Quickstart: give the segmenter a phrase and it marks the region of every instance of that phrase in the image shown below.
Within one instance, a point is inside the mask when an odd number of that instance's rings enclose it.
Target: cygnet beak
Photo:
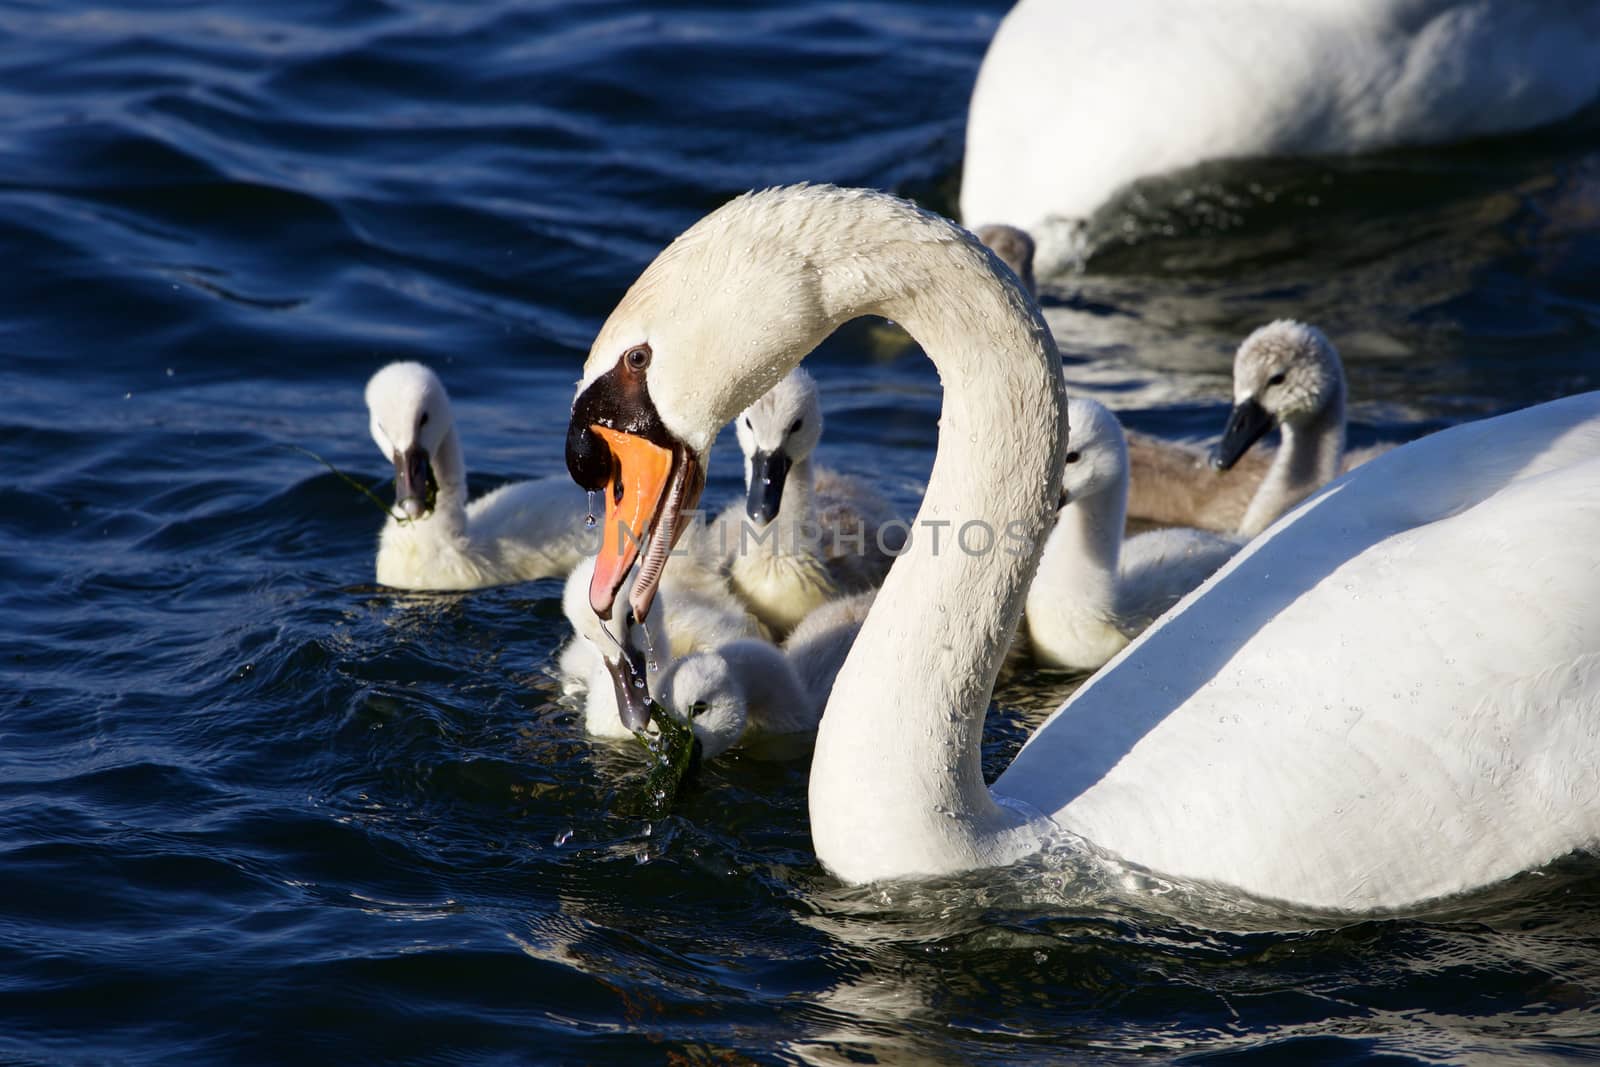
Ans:
[[[414,445],[403,453],[397,452],[393,455],[396,489],[396,505],[408,519],[414,520],[422,518],[431,513],[435,505],[437,494],[437,484],[434,477],[428,452],[419,445]]]
[[[750,457],[751,472],[746,505],[747,516],[754,522],[764,526],[768,524],[778,515],[782,496],[792,461],[784,451],[766,452],[758,450]]]
[[[1252,397],[1239,402],[1232,408],[1221,439],[1212,455],[1212,466],[1219,470],[1229,470],[1249,448],[1273,426],[1274,418]]]

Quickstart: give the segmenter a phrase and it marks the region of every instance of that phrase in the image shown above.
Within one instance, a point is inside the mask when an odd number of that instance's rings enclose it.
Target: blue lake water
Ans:
[[[730,760],[711,766],[674,815],[649,823],[613,812],[614,797],[644,766],[633,751],[588,740],[550,672],[565,630],[555,581],[453,596],[401,596],[371,584],[378,511],[298,446],[373,484],[389,472],[367,435],[361,388],[374,369],[398,357],[430,362],[451,388],[475,487],[559,471],[572,383],[597,325],[642,266],[679,230],[738,190],[801,179],[876,186],[952,208],[968,91],[1004,3],[624,2],[64,3],[0,3],[0,375],[7,502],[0,510],[0,1062],[1163,1062],[1587,1059],[1600,1052],[1600,862],[1579,856],[1421,916],[1341,923],[1187,898],[1156,881],[1112,887],[1038,866],[927,883],[843,888],[815,864],[805,826],[806,765]],[[1600,385],[1600,140],[1583,123],[1534,137],[1353,160],[1216,165],[1138,187],[1097,223],[1085,269],[1049,282],[1044,300],[1075,382],[1151,432],[1199,438],[1221,430],[1232,346],[1254,325],[1289,314],[1320,323],[1346,356],[1356,441],[1404,436]],[[874,477],[909,511],[932,462],[939,394],[933,370],[883,325],[848,328],[809,363],[825,391],[825,462]],[[990,713],[986,761],[994,773],[1072,684],[1048,675],[1009,684]],[[707,501],[735,494],[739,468],[726,435],[713,458]]]

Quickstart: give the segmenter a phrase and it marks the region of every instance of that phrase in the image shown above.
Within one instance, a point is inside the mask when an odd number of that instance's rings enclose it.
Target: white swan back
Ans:
[[[1583,3],[1531,3],[1519,0],[1228,0],[1200,4],[1184,0],[1021,0],[1002,22],[980,69],[969,112],[960,210],[967,225],[1006,222],[1024,227],[1038,240],[1041,271],[1061,263],[1063,248],[1048,220],[1084,220],[1128,181],[1209,160],[1266,155],[1344,154],[1410,144],[1431,144],[1528,129],[1570,116],[1600,95],[1600,6]]]
[[[1248,887],[1255,893],[1333,909],[1364,909],[1420,901],[1496,880],[1600,840],[1600,779],[1591,763],[1600,745],[1600,578],[1592,547],[1600,541],[1600,392],[1453,429],[1388,453],[1338,481],[1270,530],[1088,683],[1041,728],[994,788],[1052,814],[1057,823],[1143,865],[1176,875]]]

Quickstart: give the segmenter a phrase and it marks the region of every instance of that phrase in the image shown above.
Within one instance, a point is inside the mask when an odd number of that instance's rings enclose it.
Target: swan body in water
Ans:
[[[437,375],[423,364],[396,361],[375,372],[365,390],[372,437],[396,470],[396,503],[381,533],[375,573],[380,584],[408,590],[468,590],[565,574],[581,559],[586,544],[594,539],[584,525],[585,500],[568,479],[559,476],[507,484],[468,502],[465,465],[448,395]]]
[[[709,529],[713,550],[725,556],[730,587],[777,638],[782,638],[806,616],[831,599],[879,585],[903,539],[888,504],[861,480],[812,466],[812,455],[822,433],[823,419],[817,385],[803,369],[795,368],[735,419],[736,435],[745,458],[746,502],[727,509]]]
[[[846,882],[925,876],[999,865],[1080,837],[1136,866],[1311,908],[1362,912],[1407,907],[1498,881],[1600,840],[1600,567],[1600,394],[1582,395],[1438,433],[1380,456],[1298,506],[1105,667],[1038,729],[991,789],[984,784],[979,745],[991,690],[1058,501],[1066,435],[1060,356],[1037,308],[969,233],[885,194],[800,186],[751,194],[728,203],[686,231],[645,270],[600,330],[583,370],[568,438],[568,467],[583,487],[605,491],[609,514],[659,531],[613,560],[602,554],[588,594],[595,612],[608,617],[634,558],[645,566],[626,603],[647,613],[680,510],[693,506],[714,435],[842,322],[871,313],[903,324],[937,366],[945,388],[939,443],[918,519],[1009,530],[1014,551],[948,552],[919,537],[895,562],[835,683],[817,736],[808,801],[817,858]]]
[[[1243,539],[1174,526],[1124,539],[1128,485],[1127,449],[1121,426],[1111,412],[1094,400],[1078,397],[1068,399],[1068,445],[1062,483],[1061,506],[1027,595],[1023,622],[1034,661],[1048,666],[1083,671],[1096,670],[1185,595],[1217,570],[1243,543]]]
[[[1077,230],[1096,210],[1128,182],[1211,160],[1282,155],[1337,155],[1454,141],[1531,129],[1573,116],[1600,96],[1600,7],[1592,3],[1545,3],[1514,0],[1220,0],[1202,5],[1185,0],[1020,0],[1001,22],[981,64],[969,108],[960,207],[966,224],[1011,223],[1026,229],[1039,244],[1042,271],[1052,271],[1077,257]]]

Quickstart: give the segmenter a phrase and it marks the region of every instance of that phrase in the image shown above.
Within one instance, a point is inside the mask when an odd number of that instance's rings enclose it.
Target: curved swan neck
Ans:
[[[788,474],[781,499],[778,520],[797,524],[814,520],[815,476],[811,457],[807,456],[793,463]]]
[[[822,288],[837,322],[868,313],[893,318],[919,340],[945,385],[938,450],[908,551],[895,563],[832,690],[812,765],[810,804],[813,839],[819,859],[843,878],[856,881],[960,869],[1001,859],[1003,831],[1017,821],[995,803],[984,786],[980,758],[982,728],[997,670],[1019,620],[1025,588],[1059,495],[1064,416],[1059,354],[1036,308],[1013,286],[1002,282],[987,255],[963,236],[958,240],[909,239],[868,264],[855,255],[817,264]],[[939,225],[925,218],[902,223],[909,231]]]
[[[465,510],[468,490],[465,463],[459,436],[452,424],[441,440],[431,459],[438,488],[434,518],[442,532],[454,535],[465,534],[467,526]]]
[[[1261,532],[1289,509],[1339,474],[1345,448],[1345,399],[1342,384],[1320,410],[1303,419],[1285,421],[1281,428],[1282,444],[1239,525],[1239,533],[1251,537]]]
[[[1074,612],[1089,610],[1109,616],[1116,611],[1117,580],[1126,516],[1126,481],[1119,487],[1112,487],[1078,500],[1062,509],[1041,555],[1038,571],[1030,588],[1053,600],[1071,598]],[[1036,598],[1029,596],[1030,613]]]

